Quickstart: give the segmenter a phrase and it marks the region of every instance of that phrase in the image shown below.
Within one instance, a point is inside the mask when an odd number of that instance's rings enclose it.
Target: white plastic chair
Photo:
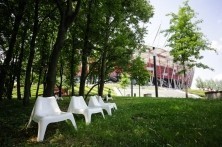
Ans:
[[[108,96],[108,95],[105,97],[106,101],[111,100],[113,100],[112,96]]]
[[[104,118],[105,118],[102,108],[97,108],[93,107],[93,108],[87,106],[86,102],[85,101],[82,96],[72,96],[71,99],[68,109],[68,112],[71,112],[75,114],[83,114],[85,118],[85,121],[87,125],[90,123],[91,123],[91,115],[97,113],[101,113],[103,117]]]
[[[38,97],[33,108],[27,127],[29,127],[31,123],[32,120],[38,123],[38,130],[37,141],[43,141],[46,129],[48,124],[63,121],[69,119],[72,123],[76,130],[77,128],[76,123],[72,113],[68,112],[62,112],[59,107],[57,102],[54,96],[50,97]]]
[[[109,105],[101,105],[98,101],[96,97],[97,96],[91,96],[88,104],[89,107],[93,107],[105,109],[107,111],[108,115],[112,115],[111,109],[113,108]]]
[[[117,106],[116,103],[105,103],[102,98],[101,96],[96,96],[98,101],[100,104],[101,105],[109,105],[116,110],[117,110]]]

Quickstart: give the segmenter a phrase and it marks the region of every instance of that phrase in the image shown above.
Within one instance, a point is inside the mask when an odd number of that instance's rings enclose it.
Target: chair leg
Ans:
[[[108,107],[106,107],[105,110],[107,111],[108,115],[112,116],[110,115],[112,115],[111,109]]]
[[[86,113],[88,114],[84,114],[86,125],[90,124],[91,122],[91,113]]]
[[[29,128],[32,121],[32,117],[30,117],[29,121],[26,127],[26,129]]]
[[[45,133],[48,123],[45,123],[40,121],[39,123],[38,121],[38,131],[37,140],[38,142],[43,141]]]
[[[104,119],[105,119],[104,112],[103,114],[103,109],[101,112]]]
[[[113,105],[115,109],[116,111],[117,109],[117,108],[116,104],[113,104]]]
[[[32,121],[34,113],[34,109],[33,107],[29,121],[26,127],[26,129],[29,127]]]
[[[72,123],[76,130],[77,130],[77,126],[75,121],[74,118],[75,117],[70,117],[69,119]]]

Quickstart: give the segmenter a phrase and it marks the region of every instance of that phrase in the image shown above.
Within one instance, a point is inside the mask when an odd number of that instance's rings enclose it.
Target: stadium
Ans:
[[[187,69],[187,75],[185,78],[183,74],[179,73],[181,71],[182,67],[179,63],[175,63],[173,62],[173,58],[170,54],[169,51],[159,48],[155,48],[150,46],[148,48],[147,46],[146,52],[140,54],[147,66],[147,69],[151,74],[149,85],[154,85],[154,57],[153,57],[155,54],[156,62],[156,72],[157,82],[158,86],[163,87],[178,89],[183,89],[185,84],[185,81],[187,81],[187,85],[190,89],[191,86],[194,74],[194,69]]]

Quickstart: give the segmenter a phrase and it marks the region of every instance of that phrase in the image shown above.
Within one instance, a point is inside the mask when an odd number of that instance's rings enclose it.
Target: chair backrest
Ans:
[[[100,108],[101,105],[98,101],[96,97],[97,96],[91,96],[89,102],[89,104],[87,105],[92,106],[99,106]]]
[[[34,109],[34,115],[44,116],[53,114],[58,113],[62,112],[61,111],[56,100],[54,96],[50,97],[38,97],[35,104]]]
[[[98,102],[102,105],[105,104],[105,103],[102,98],[101,96],[97,96],[97,98]]]
[[[81,96],[72,96],[70,104],[72,105],[72,108],[77,109],[84,109],[88,108],[88,107],[83,97]]]

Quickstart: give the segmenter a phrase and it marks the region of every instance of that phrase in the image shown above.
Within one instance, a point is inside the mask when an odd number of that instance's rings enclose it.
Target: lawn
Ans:
[[[33,122],[30,128],[25,129],[25,125],[28,121],[34,102],[32,99],[29,107],[23,107],[21,102],[13,99],[12,101],[4,101],[0,103],[0,128],[1,132],[0,137],[0,146],[81,146],[146,146],[222,146],[222,110],[222,100],[190,99],[146,98],[114,97],[113,101],[117,104],[118,110],[114,112],[112,116],[109,116],[105,113],[106,118],[104,120],[100,114],[92,116],[92,123],[86,127],[83,115],[74,115],[77,124],[78,130],[75,130],[69,121],[65,121],[60,123],[49,124],[46,132],[44,141],[40,143],[36,143],[37,129],[37,123]],[[64,101],[58,101],[60,108],[66,112],[70,98],[66,97]]]
[[[104,87],[103,94],[106,95],[108,94],[108,90],[111,89],[112,95],[116,96],[115,95],[115,92],[113,91],[113,87],[117,87],[120,85],[116,84],[105,84]],[[37,85],[32,85],[31,90],[31,96],[34,97],[36,96],[36,93]],[[91,91],[89,95],[94,95],[98,93],[97,90],[98,92],[98,88],[96,87],[94,87]],[[13,98],[16,98],[17,96],[17,89],[18,88],[14,87],[12,95]],[[87,94],[90,89],[91,89],[92,85],[87,85],[86,83],[85,90],[85,94]],[[42,95],[43,93],[43,85],[40,85],[38,95]],[[77,93],[78,95],[79,85],[79,84],[77,84],[74,89],[76,95]],[[21,93],[23,96],[24,92],[24,87],[21,87]],[[69,92],[71,92],[71,89],[69,89]]]

